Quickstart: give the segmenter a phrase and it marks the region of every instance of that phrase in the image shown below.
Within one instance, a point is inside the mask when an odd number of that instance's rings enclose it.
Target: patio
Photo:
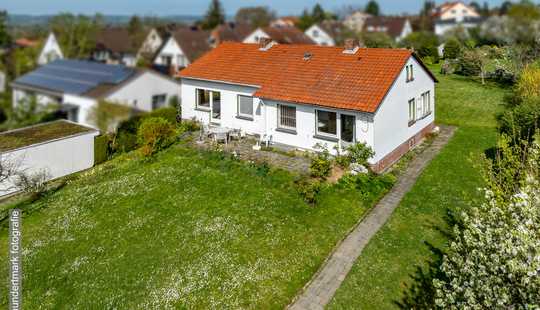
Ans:
[[[227,153],[236,154],[240,160],[251,161],[258,163],[266,163],[272,166],[300,174],[305,174],[309,173],[310,161],[306,153],[289,146],[273,143],[268,146],[263,142],[259,142],[261,149],[257,151],[254,147],[260,139],[258,137],[246,135],[232,129],[221,127],[210,127],[198,132],[192,133],[193,141],[193,145],[198,148],[208,150],[214,150],[218,147]]]

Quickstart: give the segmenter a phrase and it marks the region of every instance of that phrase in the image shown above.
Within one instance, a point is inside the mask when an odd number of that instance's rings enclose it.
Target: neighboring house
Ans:
[[[153,71],[144,69],[135,69],[117,65],[108,65],[89,61],[73,60],[56,60],[16,79],[11,85],[13,89],[13,103],[17,104],[22,100],[28,100],[34,95],[39,105],[55,104],[59,106],[59,110],[68,120],[89,126],[95,126],[90,116],[91,111],[97,104],[101,100],[123,104],[140,111],[150,111],[167,105],[169,99],[180,94],[180,85],[168,77]]]
[[[211,46],[209,40],[210,32],[197,29],[196,28],[184,27],[175,30],[157,53],[153,63],[159,67],[165,68],[165,72],[172,76],[176,76],[179,71],[210,50]]]
[[[250,25],[230,22],[217,26],[210,34],[210,45],[214,48],[220,44],[227,41],[234,42],[243,42],[245,38],[251,34],[255,29]]]
[[[337,45],[339,41],[343,39],[344,27],[340,22],[336,21],[325,21],[322,23],[313,25],[305,31],[305,34],[318,45],[325,46],[333,46]]]
[[[13,166],[20,172],[24,172],[27,176],[40,175],[47,181],[55,179],[91,168],[94,164],[94,138],[99,135],[99,131],[70,122],[62,120],[0,133],[0,159]],[[0,197],[16,193],[21,189],[14,186],[16,182],[15,178],[9,178],[0,183]]]
[[[39,46],[40,42],[37,40],[33,40],[25,38],[20,38],[15,40],[15,47],[24,48],[30,48]]]
[[[435,8],[432,15],[435,20],[435,34],[441,36],[450,31],[458,27],[463,27],[465,30],[479,26],[482,21],[480,14],[472,7],[460,1],[456,2],[447,2]]]
[[[343,24],[351,30],[359,33],[363,31],[365,22],[372,15],[363,12],[361,11],[357,11],[346,17],[343,23]]]
[[[53,32],[51,32],[48,37],[39,55],[38,60],[38,65],[44,65],[55,60],[64,58],[59,44]]]
[[[263,140],[313,151],[316,144],[324,144],[332,151],[336,145],[342,148],[354,142],[364,142],[373,148],[376,154],[370,161],[376,171],[381,171],[396,161],[434,128],[435,94],[435,78],[416,55],[405,49],[372,49],[360,48],[348,39],[345,48],[301,45],[224,43],[182,71],[182,118],[195,119],[203,123],[244,130],[248,134],[261,136]]]
[[[298,24],[299,20],[299,18],[295,16],[286,16],[277,19],[271,22],[270,25],[272,27],[294,27]]]
[[[413,32],[411,23],[408,18],[404,17],[390,17],[388,16],[384,17],[371,17],[366,20],[364,26],[364,31],[369,33],[376,32],[381,32],[387,34],[397,42],[401,41],[406,37]]]
[[[95,38],[96,46],[92,53],[92,60],[98,61],[108,64],[120,64],[131,67],[135,67],[140,59],[143,58],[151,60],[154,56],[156,52],[162,45],[163,41],[158,33],[155,29],[151,29],[143,35],[141,40],[137,35],[130,34],[127,28],[121,27],[109,27],[100,31]]]
[[[295,27],[285,26],[287,27],[266,27],[258,28],[249,35],[244,39],[243,43],[259,43],[261,39],[265,38],[270,40],[275,43],[282,44],[315,44],[315,42],[302,32],[302,31]]]

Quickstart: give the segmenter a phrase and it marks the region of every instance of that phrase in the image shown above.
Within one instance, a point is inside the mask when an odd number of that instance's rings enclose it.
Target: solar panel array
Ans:
[[[41,67],[15,80],[15,84],[23,84],[28,86],[40,88],[58,92],[79,95],[84,93],[102,84],[117,84],[123,82],[136,72],[135,70],[119,65],[110,65],[94,62],[78,60],[64,60],[57,60]]]

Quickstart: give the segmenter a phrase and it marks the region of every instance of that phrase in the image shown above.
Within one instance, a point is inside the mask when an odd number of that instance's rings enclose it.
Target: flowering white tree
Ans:
[[[443,276],[433,281],[436,291],[436,303],[438,307],[454,309],[530,309],[540,307],[540,190],[539,173],[540,147],[538,138],[529,150],[525,173],[516,192],[508,197],[503,197],[497,190],[485,189],[485,202],[480,206],[463,215],[462,226],[455,228],[456,238],[445,255],[441,268]]]

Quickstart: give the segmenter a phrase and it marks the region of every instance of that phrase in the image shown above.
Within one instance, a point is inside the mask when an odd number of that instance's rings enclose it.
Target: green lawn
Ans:
[[[440,248],[445,246],[447,239],[441,231],[449,228],[446,219],[449,210],[459,210],[468,206],[467,201],[478,196],[477,188],[482,187],[482,181],[478,173],[474,168],[471,158],[494,146],[496,141],[495,114],[502,109],[503,99],[507,91],[491,84],[486,86],[463,77],[455,76],[443,76],[436,74],[440,80],[436,92],[436,114],[438,123],[450,124],[460,126],[455,136],[446,148],[430,164],[413,188],[406,196],[389,221],[367,246],[334,298],[329,309],[388,309],[397,308],[396,301],[401,301],[406,287],[412,281],[411,277],[419,266],[425,269],[429,260],[435,257],[428,245]]]
[[[335,186],[322,192],[320,205],[313,207],[306,205],[293,188],[293,176],[283,171],[272,171],[267,175],[263,169],[230,159],[223,159],[219,154],[199,151],[177,145],[159,155],[154,162],[144,162],[128,154],[96,168],[69,182],[65,187],[30,206],[34,211],[23,218],[24,306],[28,309],[42,308],[53,309],[154,309],[177,308],[225,309],[236,308],[283,308],[318,269],[332,248],[374,203],[356,191]],[[4,283],[0,288],[0,304],[7,305],[7,247],[3,245],[0,249],[0,266]],[[5,221],[0,230],[0,244],[7,244],[7,231]]]

